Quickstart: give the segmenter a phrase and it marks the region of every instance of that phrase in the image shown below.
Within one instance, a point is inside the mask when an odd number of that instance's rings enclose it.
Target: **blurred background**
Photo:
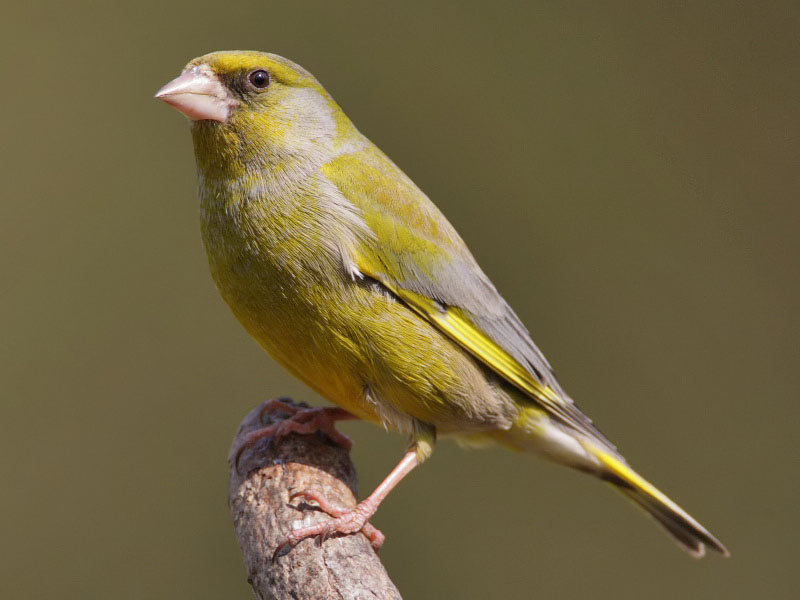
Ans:
[[[388,499],[374,521],[389,537],[381,557],[405,598],[796,598],[799,485],[796,435],[800,413],[800,193],[798,129],[800,122],[800,9],[796,2],[602,3],[207,1],[109,3],[30,1],[0,8],[2,138],[0,176],[0,590],[2,598],[250,598],[226,503],[228,446],[241,418],[260,401],[278,394],[323,403],[271,361],[236,322],[213,288],[199,236],[195,170],[187,122],[152,95],[196,55],[219,49],[263,49],[289,57],[314,72],[359,127],[406,171],[447,214],[554,365],[567,390],[638,468],[720,537],[733,556],[693,561],[619,496],[588,477],[499,449],[466,451],[448,441]],[[354,440],[362,494],[368,493],[399,459],[407,441],[370,424],[343,424]]]

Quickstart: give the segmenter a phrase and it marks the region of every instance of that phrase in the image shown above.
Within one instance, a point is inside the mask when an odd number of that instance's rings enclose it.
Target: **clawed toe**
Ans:
[[[320,508],[334,519],[299,528],[293,530],[286,541],[278,547],[273,555],[273,560],[304,539],[311,537],[319,537],[321,541],[332,534],[349,535],[360,531],[368,538],[373,548],[377,551],[385,541],[385,536],[368,522],[386,496],[407,473],[420,463],[419,443],[415,442],[406,452],[403,458],[372,494],[350,511],[333,505],[321,494],[312,490],[294,490],[290,492],[291,499],[302,498],[316,503]]]
[[[348,451],[352,448],[352,441],[336,429],[335,424],[338,420],[357,419],[354,415],[340,408],[309,408],[288,403],[288,398],[280,398],[267,401],[259,412],[259,420],[264,426],[249,433],[236,451],[232,462],[238,473],[240,459],[243,452],[265,438],[280,438],[290,433],[309,434],[320,432],[324,433],[331,441]],[[277,412],[285,413],[286,417],[274,422],[267,416]]]
[[[304,539],[315,538],[321,543],[327,538],[336,535],[350,535],[360,532],[366,536],[376,553],[385,542],[385,535],[368,521],[374,512],[371,507],[363,503],[350,510],[334,505],[319,492],[312,490],[297,490],[290,493],[290,501],[300,498],[307,502],[314,502],[319,509],[329,515],[333,519],[306,526],[295,528],[289,535],[286,541],[277,547],[273,555],[273,560],[287,552]]]

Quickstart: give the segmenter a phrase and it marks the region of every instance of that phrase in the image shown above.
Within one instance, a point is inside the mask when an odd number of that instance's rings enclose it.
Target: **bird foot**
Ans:
[[[281,399],[274,399],[265,403],[259,414],[259,422],[268,424],[249,433],[235,452],[233,462],[238,471],[239,460],[244,450],[252,447],[259,441],[265,438],[279,438],[292,433],[297,433],[307,435],[319,432],[324,433],[332,442],[348,451],[352,448],[352,440],[337,430],[335,426],[336,421],[356,419],[354,415],[342,409],[333,407],[315,408],[300,407],[286,402]],[[268,417],[274,413],[283,413],[286,417],[276,421]]]
[[[334,518],[333,519],[294,529],[286,541],[277,548],[273,555],[274,560],[286,550],[292,548],[304,539],[315,537],[321,542],[333,535],[350,535],[360,532],[365,535],[376,552],[380,549],[385,540],[385,535],[368,521],[373,516],[377,509],[376,505],[368,499],[360,503],[354,508],[349,510],[334,505],[318,492],[312,490],[294,491],[290,496],[290,501],[299,498],[307,502],[313,502],[324,512]]]

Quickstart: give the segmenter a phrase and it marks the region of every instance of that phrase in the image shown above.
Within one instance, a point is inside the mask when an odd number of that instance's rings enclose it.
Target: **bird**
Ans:
[[[431,456],[438,437],[451,437],[466,444],[495,444],[540,456],[594,476],[612,485],[646,512],[691,556],[703,557],[706,547],[727,557],[728,549],[695,519],[635,471],[564,390],[523,323],[493,285],[452,225],[416,184],[358,129],[312,74],[290,60],[268,52],[220,50],[194,59],[155,95],[189,118],[197,168],[202,236],[211,274],[221,295],[241,324],[280,365],[338,407],[296,410],[285,431],[330,431],[335,420],[359,418],[407,435],[411,443],[401,460],[374,492],[351,510],[337,509],[309,489],[294,494],[316,501],[334,518],[293,530],[286,543],[292,546],[309,537],[365,532],[377,548],[383,542],[369,522],[388,493],[412,470]]]

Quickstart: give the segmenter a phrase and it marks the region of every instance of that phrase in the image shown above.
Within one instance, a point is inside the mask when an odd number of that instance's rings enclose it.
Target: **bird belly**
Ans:
[[[252,264],[245,278],[237,276],[237,269],[219,265],[215,268],[212,261],[212,273],[224,298],[242,324],[267,352],[292,373],[325,398],[364,419],[381,424],[386,428],[410,434],[422,423],[433,426],[443,433],[484,431],[509,428],[518,411],[517,405],[492,382],[492,377],[470,356],[430,324],[403,304],[367,282],[352,278],[343,273],[334,278],[306,277],[300,285],[296,278],[268,269],[256,276]]]

